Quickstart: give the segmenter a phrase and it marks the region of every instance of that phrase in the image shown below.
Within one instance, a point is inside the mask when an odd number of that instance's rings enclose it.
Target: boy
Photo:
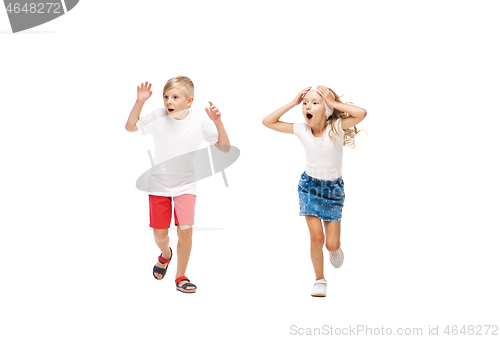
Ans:
[[[142,135],[152,134],[154,142],[154,165],[164,163],[168,160],[190,152],[196,151],[203,141],[217,145],[230,145],[229,140],[221,119],[221,114],[215,106],[210,102],[210,108],[205,108],[206,114],[201,114],[190,109],[194,99],[194,85],[188,77],[180,76],[169,79],[163,90],[164,106],[139,119],[144,102],[152,96],[151,84],[146,83],[137,88],[137,99],[124,128],[130,132],[140,131]],[[163,279],[172,256],[172,250],[169,246],[168,230],[170,226],[172,211],[172,199],[174,203],[174,214],[178,237],[177,256],[176,290],[186,293],[196,293],[196,286],[189,281],[185,274],[190,255],[192,244],[192,227],[194,223],[194,212],[196,197],[196,187],[193,181],[179,179],[177,185],[167,185],[161,174],[151,173],[148,187],[150,211],[150,225],[153,229],[155,242],[162,252],[152,272],[157,281]],[[181,176],[183,169],[178,169]]]

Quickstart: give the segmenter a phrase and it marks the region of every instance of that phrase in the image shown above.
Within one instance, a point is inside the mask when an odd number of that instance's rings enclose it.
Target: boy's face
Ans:
[[[314,90],[309,90],[305,96],[302,103],[302,111],[308,125],[311,126],[321,125],[325,123],[326,119],[324,102],[321,96]]]
[[[190,108],[193,101],[193,97],[187,98],[186,94],[183,88],[172,88],[164,93],[164,105],[167,110],[169,115],[173,114],[175,115],[184,112]]]

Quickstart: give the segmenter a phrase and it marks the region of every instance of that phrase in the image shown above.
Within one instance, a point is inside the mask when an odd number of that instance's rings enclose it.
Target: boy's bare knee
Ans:
[[[177,231],[177,232],[179,239],[191,239],[192,237],[193,229],[191,225],[179,225]]]
[[[182,224],[178,226],[180,227],[179,228],[182,230],[185,230],[193,227],[191,226],[193,225]]]
[[[154,229],[153,234],[154,232],[154,237],[158,240],[162,241],[168,239],[168,229]]]

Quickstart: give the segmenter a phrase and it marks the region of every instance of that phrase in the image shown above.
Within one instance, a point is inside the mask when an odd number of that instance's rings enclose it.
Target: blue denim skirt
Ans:
[[[318,179],[311,177],[304,172],[301,176],[298,186],[300,213],[301,216],[308,215],[312,215],[326,221],[341,221],[342,211],[345,197],[344,188],[344,183],[342,177],[336,179],[331,181]]]

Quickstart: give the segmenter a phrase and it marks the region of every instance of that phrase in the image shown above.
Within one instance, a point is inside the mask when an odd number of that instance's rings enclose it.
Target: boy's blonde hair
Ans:
[[[193,83],[188,77],[184,76],[178,76],[172,78],[168,80],[164,88],[163,92],[163,96],[165,96],[165,93],[169,90],[173,88],[182,88],[186,94],[187,98],[194,97],[194,85]]]
[[[339,134],[337,130],[334,125],[337,120],[345,118],[350,116],[348,113],[340,111],[334,108],[333,114],[327,119],[326,123],[331,125],[331,128],[328,134],[330,138],[334,139],[339,138]],[[343,145],[353,148],[355,147],[355,138],[358,133],[363,130],[358,131],[356,126],[353,126],[352,128],[344,130],[344,136]],[[332,89],[328,88],[333,94],[336,102],[343,103],[340,98]],[[352,104],[352,102],[348,102],[344,104]]]

